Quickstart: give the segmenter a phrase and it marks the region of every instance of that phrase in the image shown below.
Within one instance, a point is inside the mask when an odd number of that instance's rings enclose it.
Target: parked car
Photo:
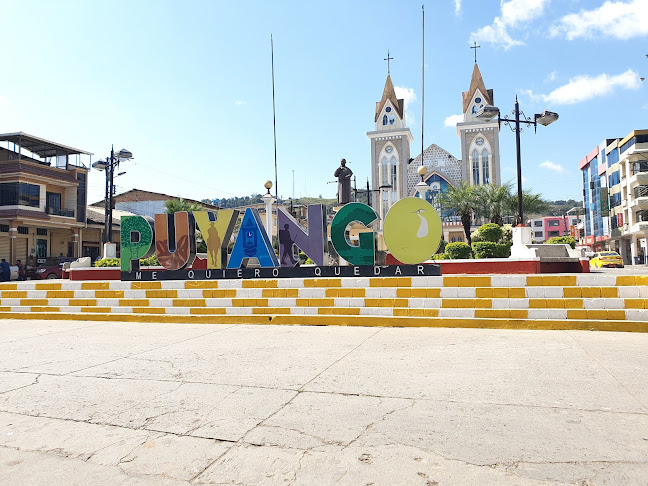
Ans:
[[[623,268],[624,264],[621,256],[617,252],[609,251],[602,251],[604,252],[595,253],[590,260],[590,266],[599,268],[602,267],[612,267]]]
[[[25,277],[28,279],[53,279],[62,278],[62,268],[64,263],[75,261],[75,258],[65,257],[60,257],[56,258],[49,258],[43,263],[26,268],[25,273]]]

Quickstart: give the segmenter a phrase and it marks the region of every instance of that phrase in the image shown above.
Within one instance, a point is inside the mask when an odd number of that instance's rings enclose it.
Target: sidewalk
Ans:
[[[156,324],[0,320],[0,485],[174,485],[205,484],[258,486],[273,485],[419,485],[424,486],[483,485],[648,485],[648,334],[634,333],[460,329]]]

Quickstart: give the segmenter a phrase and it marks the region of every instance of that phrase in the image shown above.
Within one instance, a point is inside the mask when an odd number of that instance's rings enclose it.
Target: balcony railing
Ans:
[[[637,198],[648,197],[648,186],[645,186],[641,185],[643,186],[638,186],[634,188],[634,196],[635,200]]]
[[[45,211],[47,214],[65,217],[75,218],[75,211],[71,209],[67,209],[51,207],[52,206],[46,206]]]
[[[632,164],[632,174],[635,175],[633,174],[648,172],[648,162],[638,162]]]

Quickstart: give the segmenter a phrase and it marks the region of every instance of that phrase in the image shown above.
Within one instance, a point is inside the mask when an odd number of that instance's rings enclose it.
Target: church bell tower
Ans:
[[[487,122],[477,119],[475,115],[482,107],[494,104],[492,89],[486,89],[477,62],[475,62],[469,90],[462,93],[464,121],[457,124],[457,134],[461,141],[462,165],[463,179],[471,185],[495,184],[501,185],[499,142],[499,127],[496,119]]]
[[[366,133],[371,142],[371,169],[372,205],[381,218],[381,225],[390,206],[400,199],[408,196],[407,191],[407,168],[410,157],[410,143],[414,140],[406,124],[404,100],[397,98],[391,78],[388,72],[381,100],[376,103],[374,121],[376,130]]]

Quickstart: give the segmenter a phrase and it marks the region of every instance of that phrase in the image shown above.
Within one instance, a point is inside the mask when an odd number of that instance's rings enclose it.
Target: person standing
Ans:
[[[24,266],[21,261],[22,260],[17,260],[18,274],[18,280],[21,281],[25,280],[25,270]]]
[[[0,269],[2,277],[1,281],[5,282],[9,282],[11,273],[10,266],[8,262],[3,258],[0,263]]]

